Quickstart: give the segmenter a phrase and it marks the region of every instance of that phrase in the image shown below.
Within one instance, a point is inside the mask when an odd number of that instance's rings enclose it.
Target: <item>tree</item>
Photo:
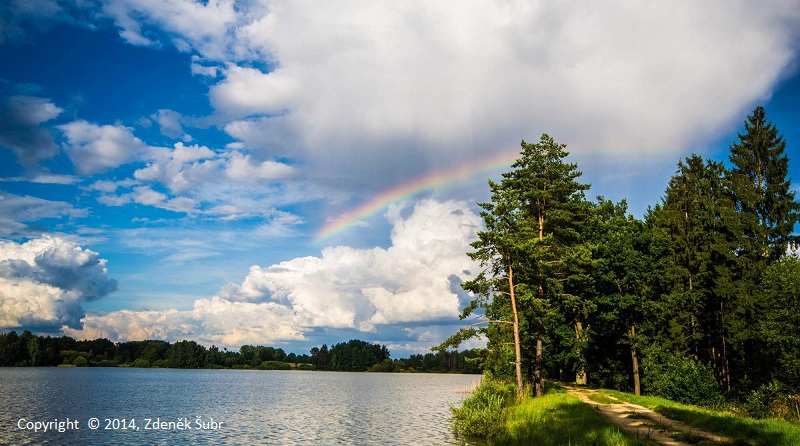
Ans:
[[[741,243],[741,230],[734,203],[730,196],[731,184],[729,173],[721,163],[704,159],[696,154],[678,162],[678,171],[671,179],[661,206],[649,216],[654,225],[670,237],[669,261],[665,271],[661,290],[666,298],[665,314],[669,331],[663,337],[665,346],[669,349],[688,356],[695,361],[710,364],[718,383],[731,390],[730,360],[731,356],[730,340],[733,334],[737,336],[747,329],[734,316],[738,308],[748,307],[748,296],[741,292],[742,282],[736,252]]]
[[[785,253],[790,242],[797,243],[798,237],[791,235],[795,225],[800,219],[800,205],[795,200],[795,192],[791,190],[791,182],[788,178],[788,158],[784,153],[786,142],[773,123],[767,121],[764,107],[758,106],[745,122],[745,133],[738,135],[739,141],[731,146],[730,162],[735,166],[731,172],[733,198],[741,217],[745,241],[740,248],[742,255],[752,258],[764,257],[771,262],[777,260]]]
[[[480,216],[484,219],[485,230],[477,232],[478,239],[470,245],[476,250],[468,254],[471,259],[479,261],[483,270],[471,281],[465,282],[462,287],[478,296],[462,312],[462,319],[471,315],[473,311],[482,308],[489,324],[511,324],[513,339],[515,372],[518,396],[523,396],[522,361],[519,312],[517,298],[517,284],[514,276],[515,268],[523,254],[522,249],[526,234],[521,222],[518,195],[517,191],[509,186],[508,182],[497,183],[489,181],[492,194],[491,203],[478,203],[483,209]],[[468,336],[476,333],[468,330],[461,333]],[[493,334],[488,330],[483,331],[487,334]],[[510,319],[507,315],[510,308]]]
[[[640,347],[643,337],[642,325],[656,313],[651,290],[652,279],[658,272],[652,253],[660,252],[665,244],[662,240],[658,240],[643,222],[634,218],[627,213],[627,204],[624,200],[617,204],[598,196],[598,203],[593,207],[592,218],[587,228],[587,238],[595,245],[594,254],[596,259],[592,273],[595,286],[597,310],[593,315],[593,345],[595,362],[614,370],[612,360],[626,363],[629,358],[631,381],[635,395],[641,395],[639,363]],[[603,377],[615,384],[622,384],[614,377]]]
[[[556,144],[551,136],[543,134],[538,143],[530,144],[522,140],[520,157],[512,166],[513,170],[504,174],[500,183],[488,181],[492,194],[490,203],[479,203],[485,228],[477,233],[478,239],[471,245],[475,250],[467,255],[478,261],[483,269],[473,280],[461,285],[477,297],[462,311],[462,320],[483,310],[483,321],[461,330],[438,348],[456,347],[463,339],[479,334],[486,335],[489,352],[484,365],[490,371],[502,366],[507,344],[513,346],[514,368],[519,396],[523,393],[522,363],[531,366],[536,396],[542,394],[543,345],[546,327],[556,316],[556,308],[569,313],[579,342],[582,336],[582,320],[586,311],[585,300],[572,292],[585,277],[585,272],[575,268],[575,260],[585,256],[578,229],[589,211],[582,192],[590,187],[575,180],[581,175],[576,164],[564,163],[563,159],[568,155],[563,144]],[[482,322],[488,324],[478,330],[474,327]],[[530,358],[530,351],[535,351],[535,358]]]
[[[758,296],[757,284],[761,282],[763,274],[770,265],[785,255],[789,246],[796,246],[798,237],[792,233],[795,225],[800,219],[800,208],[788,178],[788,158],[784,152],[786,143],[774,124],[768,121],[763,107],[757,107],[744,123],[744,133],[738,135],[739,141],[732,145],[729,159],[733,165],[730,175],[731,183],[731,196],[738,212],[741,235],[736,251],[736,256],[740,277],[735,319],[734,341],[737,348],[737,365],[741,379],[755,386],[774,361],[767,353],[756,327],[772,311]]]
[[[587,279],[586,270],[575,266],[586,259],[588,252],[582,243],[581,228],[588,216],[589,206],[584,194],[590,185],[577,182],[582,173],[577,170],[577,164],[563,162],[569,154],[565,149],[566,145],[557,143],[548,134],[543,134],[538,143],[526,143],[523,139],[521,156],[511,167],[515,169],[505,174],[503,182],[519,193],[520,210],[523,222],[520,226],[533,233],[523,247],[527,265],[520,277],[531,291],[527,315],[527,325],[535,334],[535,351],[534,378],[535,392],[537,396],[542,394],[543,340],[546,319],[549,312],[556,308],[565,316],[572,320],[579,349],[585,335],[583,323],[588,311],[587,301],[574,291],[581,290]],[[585,382],[585,373],[578,365],[577,376]],[[583,353],[578,352],[579,359]]]
[[[761,379],[765,383],[774,378],[790,388],[796,389],[800,388],[800,339],[796,334],[797,327],[800,326],[800,258],[793,256],[787,256],[771,265],[765,271],[759,290],[758,297],[771,309],[758,324],[758,330],[768,356],[774,359],[766,364],[775,364]]]

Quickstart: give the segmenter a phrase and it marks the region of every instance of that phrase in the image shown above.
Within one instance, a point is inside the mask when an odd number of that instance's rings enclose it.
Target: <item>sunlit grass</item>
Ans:
[[[734,439],[736,445],[761,446],[800,446],[800,425],[778,420],[767,419],[759,420],[736,415],[726,411],[717,411],[679,403],[658,397],[648,396],[637,396],[611,390],[602,391],[621,400],[643,406],[668,417],[705,430]]]
[[[588,399],[594,402],[601,404],[616,404],[621,402],[614,399],[602,393],[588,393],[587,395]]]
[[[540,398],[527,398],[521,403],[509,409],[506,425],[506,432],[493,443],[499,445],[514,445],[519,444],[543,446],[583,445],[610,446],[648,446],[659,444],[644,438],[638,438],[607,421],[596,409],[581,402],[577,397],[563,393],[549,393]]]

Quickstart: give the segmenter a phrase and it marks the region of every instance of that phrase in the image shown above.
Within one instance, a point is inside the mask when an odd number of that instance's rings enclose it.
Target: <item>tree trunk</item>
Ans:
[[[543,366],[543,358],[542,354],[543,346],[543,336],[542,332],[543,326],[541,319],[540,318],[538,325],[538,332],[536,344],[536,360],[535,383],[535,396],[543,396],[542,370]]]
[[[727,387],[727,392],[730,393],[731,391],[731,380],[729,364],[727,352],[727,343],[725,335],[723,333],[722,340],[723,353],[724,369],[725,379]]]
[[[577,385],[587,385],[587,375],[582,360],[583,351],[582,348],[582,343],[584,339],[583,326],[582,322],[578,319],[576,319],[575,324],[577,349],[577,353],[579,364],[580,364],[579,369],[576,374],[575,381]]]
[[[511,303],[514,320],[513,325],[515,356],[515,365],[517,385],[517,397],[523,397],[523,385],[521,359],[521,350],[519,328],[519,320],[513,278],[513,270],[510,256],[508,256],[508,277]]]
[[[635,325],[631,324],[630,330],[631,340],[631,348],[630,346],[632,361],[632,371],[634,387],[634,395],[641,395],[638,356],[636,348],[635,337]]]

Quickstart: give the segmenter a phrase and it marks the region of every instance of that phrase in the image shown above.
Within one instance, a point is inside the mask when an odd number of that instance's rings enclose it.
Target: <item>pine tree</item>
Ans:
[[[800,205],[796,201],[788,174],[788,158],[785,154],[786,143],[774,124],[768,121],[763,107],[757,107],[744,123],[744,133],[738,134],[738,141],[731,146],[730,162],[734,165],[730,172],[731,188],[731,197],[735,204],[740,226],[740,236],[738,245],[735,250],[739,278],[733,308],[731,339],[736,347],[734,362],[738,377],[746,387],[755,388],[764,376],[768,376],[775,366],[775,359],[766,346],[762,335],[757,328],[762,321],[768,318],[774,310],[759,295],[758,287],[770,265],[785,255],[788,247],[797,243],[798,237],[792,234],[795,225],[800,218]]]
[[[586,302],[582,296],[571,293],[570,286],[582,281],[584,272],[567,261],[586,258],[586,249],[581,243],[580,227],[588,218],[589,205],[584,196],[584,191],[589,189],[589,185],[576,181],[581,175],[576,164],[563,162],[569,154],[565,149],[566,145],[556,143],[550,135],[543,134],[538,143],[526,143],[523,139],[521,156],[512,166],[514,170],[503,175],[503,181],[519,193],[522,216],[532,235],[525,247],[527,266],[520,275],[530,291],[525,325],[535,340],[534,384],[536,396],[542,395],[543,345],[548,312],[556,308],[573,322],[578,349],[585,340],[583,322],[587,313]],[[584,375],[579,362],[577,376]],[[577,351],[576,356],[582,358],[582,353]]]
[[[467,254],[474,260],[478,260],[483,270],[472,280],[461,284],[464,289],[473,293],[476,297],[462,312],[461,318],[465,319],[482,308],[484,320],[461,330],[437,348],[442,350],[448,347],[455,347],[462,341],[479,333],[486,335],[488,339],[488,347],[495,357],[502,351],[507,339],[507,332],[506,328],[510,325],[513,338],[512,343],[514,350],[514,370],[516,379],[518,396],[522,397],[524,389],[522,374],[522,344],[520,336],[519,301],[518,297],[520,284],[516,279],[517,269],[524,258],[523,244],[528,235],[521,218],[517,191],[513,189],[507,181],[499,183],[489,181],[492,194],[490,203],[479,203],[484,224],[485,230],[477,232],[478,239],[470,245],[476,250]],[[473,327],[484,323],[489,325],[480,329]]]
[[[729,344],[731,330],[737,331],[732,314],[742,303],[736,263],[735,252],[739,243],[739,228],[734,205],[730,198],[730,185],[724,166],[720,163],[703,160],[699,155],[693,155],[678,163],[678,172],[671,179],[661,207],[651,215],[655,225],[670,237],[670,261],[665,273],[664,293],[669,304],[665,307],[670,330],[666,336],[668,348],[682,352],[696,361],[711,364],[718,382],[730,389]]]
[[[764,107],[758,106],[745,122],[745,133],[738,135],[739,141],[731,146],[731,154],[729,158],[734,167],[731,172],[733,196],[740,214],[744,236],[744,242],[740,248],[741,254],[758,263],[757,258],[765,258],[768,264],[778,259],[785,253],[791,241],[796,243],[797,237],[792,235],[795,225],[800,219],[800,205],[795,200],[795,192],[791,191],[791,182],[788,178],[788,158],[784,153],[786,142],[774,124],[767,121]]]

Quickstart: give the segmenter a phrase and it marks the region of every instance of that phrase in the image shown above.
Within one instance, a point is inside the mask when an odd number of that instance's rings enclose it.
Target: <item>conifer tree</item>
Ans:
[[[739,140],[731,146],[730,161],[734,166],[731,172],[733,197],[740,215],[744,237],[740,253],[754,261],[759,258],[766,259],[768,264],[785,254],[790,242],[797,242],[797,237],[792,235],[795,225],[800,219],[800,205],[795,200],[795,192],[791,191],[791,182],[788,178],[788,158],[784,153],[786,142],[774,124],[766,120],[765,108],[758,106],[745,122],[745,133],[737,135]]]
[[[735,315],[733,319],[732,340],[737,347],[735,360],[739,379],[743,380],[746,387],[752,387],[774,367],[774,358],[765,347],[765,343],[756,327],[774,311],[758,294],[758,286],[769,266],[786,254],[788,246],[797,244],[798,237],[793,234],[794,227],[800,218],[800,207],[791,188],[791,181],[788,177],[788,158],[785,153],[786,143],[776,126],[767,120],[765,110],[759,105],[744,123],[744,132],[738,135],[739,141],[732,145],[729,158],[733,166],[730,173],[731,195],[736,207],[741,233],[738,245],[735,250],[739,273],[737,297],[733,302]]]
[[[583,272],[566,261],[586,258],[585,246],[581,245],[580,227],[588,218],[589,206],[583,193],[590,187],[577,181],[581,174],[576,164],[563,161],[568,155],[566,145],[557,143],[548,134],[543,134],[538,143],[527,143],[523,139],[521,156],[512,166],[513,170],[503,175],[503,182],[508,184],[518,192],[524,224],[532,234],[525,248],[528,266],[521,273],[522,280],[528,287],[530,299],[526,313],[526,325],[531,332],[535,350],[534,377],[535,395],[542,395],[543,344],[548,310],[557,309],[573,323],[576,339],[576,344],[579,348],[585,338],[583,323],[587,312],[585,296],[575,295],[567,284],[573,285],[583,280]],[[579,377],[585,373],[579,368],[576,372]]]

